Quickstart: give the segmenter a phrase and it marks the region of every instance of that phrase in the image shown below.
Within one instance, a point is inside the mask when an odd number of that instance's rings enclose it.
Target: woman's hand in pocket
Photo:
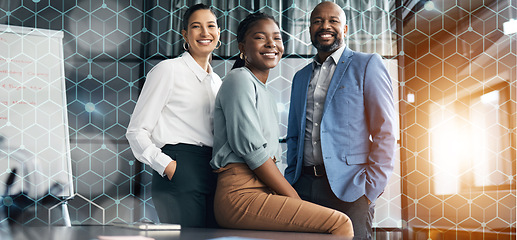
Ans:
[[[168,178],[170,180],[171,180],[175,173],[177,165],[177,162],[173,160],[173,161],[170,162],[165,169],[164,172]]]

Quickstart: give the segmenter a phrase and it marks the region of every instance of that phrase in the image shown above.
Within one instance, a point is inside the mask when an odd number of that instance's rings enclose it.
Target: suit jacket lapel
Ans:
[[[346,47],[341,56],[335,70],[330,83],[327,93],[325,101],[325,106],[328,106],[341,82],[344,78],[344,75],[352,59],[353,53],[353,51],[347,47]],[[324,112],[325,113],[328,108],[326,107],[325,107]]]
[[[303,108],[301,112],[303,112],[303,119],[305,119],[306,107],[307,103],[307,99],[308,87],[311,80],[313,71],[312,68],[312,64],[314,63],[312,63],[308,65],[303,69],[301,76],[303,76],[303,80],[301,88],[302,91],[299,93],[303,95],[302,96],[303,104],[302,103]]]

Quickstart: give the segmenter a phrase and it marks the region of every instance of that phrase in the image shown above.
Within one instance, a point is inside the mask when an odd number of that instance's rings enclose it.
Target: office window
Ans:
[[[286,56],[309,57],[316,53],[316,49],[312,46],[308,28],[309,24],[310,12],[320,1],[295,0],[275,1],[256,0],[252,1],[229,1],[213,0],[211,4],[218,18],[218,23],[221,28],[221,38],[222,46],[214,52],[215,56],[224,59],[237,57],[239,52],[236,42],[236,35],[238,24],[251,12],[260,11],[272,15],[278,22],[283,33]],[[379,54],[383,56],[393,56],[397,55],[394,13],[395,9],[395,1],[384,0],[352,1],[337,0],[336,3],[341,6],[345,12],[349,29],[345,40],[347,45],[354,50]],[[179,1],[164,8],[169,8],[171,12],[176,14],[169,15],[169,19],[165,21],[163,8],[155,7],[150,12],[153,17],[161,20],[149,25],[153,32],[160,36],[160,40],[150,43],[150,55],[177,56],[183,52],[181,30],[182,17],[187,8],[183,2]]]
[[[477,191],[510,189],[515,175],[515,152],[511,147],[512,142],[515,137],[511,130],[515,128],[515,120],[511,118],[514,107],[510,97],[510,86],[505,82],[486,89],[472,93],[455,101],[448,105],[433,105],[430,118],[431,126],[431,157],[433,164],[433,178],[434,190],[436,194],[452,194],[470,191]]]
[[[484,94],[480,93],[476,94],[472,100],[470,111],[470,120],[472,123],[472,135],[471,139],[472,148],[470,165],[474,167],[470,177],[470,186],[476,188],[484,187],[495,188],[493,187],[508,189],[513,179],[512,177],[515,173],[515,152],[511,148],[512,134],[511,129],[513,129],[511,115],[512,102],[510,100],[510,87],[505,84],[502,87]]]

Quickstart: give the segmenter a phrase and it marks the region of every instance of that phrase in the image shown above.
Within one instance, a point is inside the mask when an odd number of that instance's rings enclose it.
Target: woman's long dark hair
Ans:
[[[277,21],[271,16],[267,14],[260,12],[254,12],[256,13],[249,14],[244,20],[239,23],[237,30],[237,42],[240,43],[244,42],[245,37],[248,30],[254,26],[257,22],[261,20],[268,19],[273,20],[277,25],[278,26],[279,25]],[[240,53],[239,56],[232,67],[232,69],[239,68],[245,66],[245,60],[240,58]]]

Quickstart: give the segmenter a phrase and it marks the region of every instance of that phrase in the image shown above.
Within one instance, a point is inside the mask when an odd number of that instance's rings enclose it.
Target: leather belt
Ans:
[[[302,173],[313,176],[317,177],[321,177],[326,175],[326,171],[324,166],[322,163],[321,165],[305,166],[302,167]]]

